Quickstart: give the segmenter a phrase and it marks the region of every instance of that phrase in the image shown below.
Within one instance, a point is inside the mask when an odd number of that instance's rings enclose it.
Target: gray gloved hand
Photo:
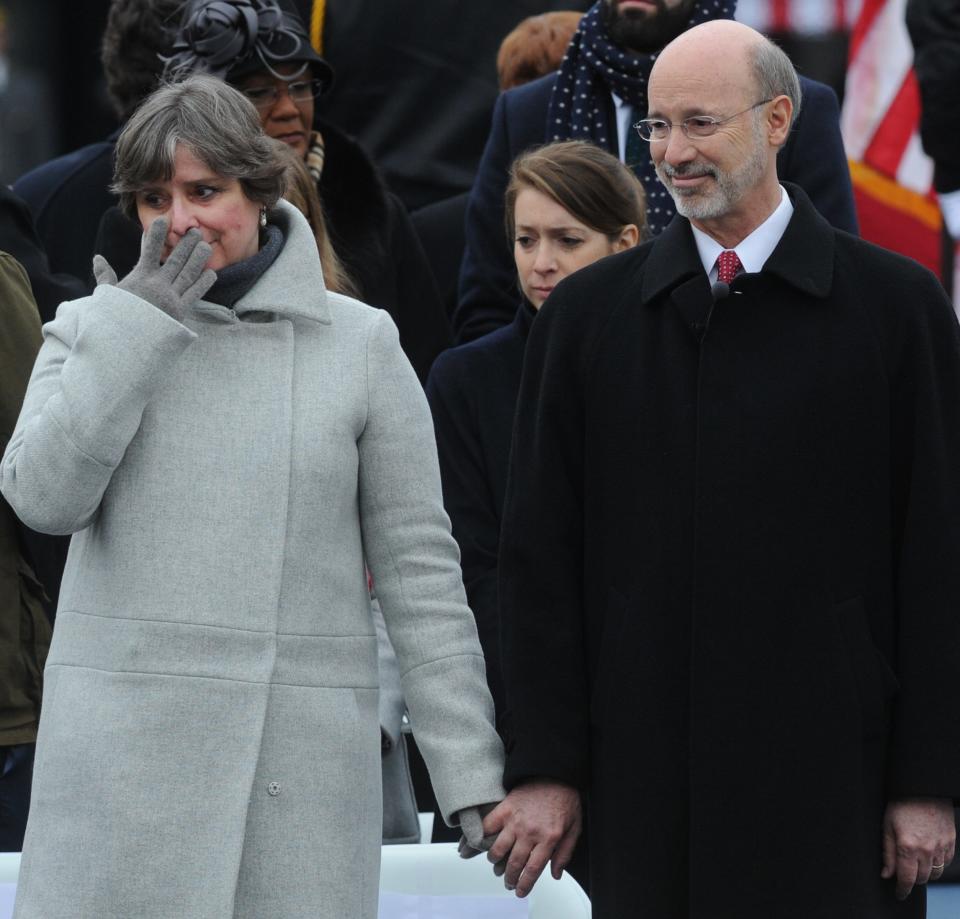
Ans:
[[[202,298],[216,280],[216,273],[204,267],[212,254],[211,248],[196,229],[189,230],[172,250],[164,263],[160,263],[168,230],[168,222],[165,217],[155,219],[143,236],[140,259],[128,275],[118,282],[116,274],[105,258],[98,254],[94,256],[93,269],[97,283],[116,286],[145,300],[178,321],[182,321],[188,307]]]
[[[458,853],[461,858],[468,859],[489,850],[499,834],[484,836],[482,822],[484,817],[496,807],[496,803],[481,805],[462,809],[459,813],[462,835],[458,845]]]

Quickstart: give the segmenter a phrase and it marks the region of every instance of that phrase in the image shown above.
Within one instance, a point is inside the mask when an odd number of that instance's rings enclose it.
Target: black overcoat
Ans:
[[[609,919],[883,919],[924,915],[923,890],[899,904],[881,878],[880,822],[886,799],[909,795],[958,796],[960,781],[957,663],[960,652],[960,334],[950,305],[934,276],[916,264],[830,227],[796,186],[787,186],[796,207],[787,231],[761,273],[741,275],[715,309],[687,221],[677,217],[655,242],[586,267],[557,286],[530,332],[515,428],[501,542],[500,581],[503,664],[512,735],[508,740],[507,786],[533,776],[553,776],[588,792],[594,914]]]

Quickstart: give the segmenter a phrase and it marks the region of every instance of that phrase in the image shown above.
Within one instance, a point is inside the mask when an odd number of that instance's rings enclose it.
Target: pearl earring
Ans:
[[[267,217],[266,208],[262,207],[260,211],[259,220],[259,224],[261,228],[265,228],[267,225]]]

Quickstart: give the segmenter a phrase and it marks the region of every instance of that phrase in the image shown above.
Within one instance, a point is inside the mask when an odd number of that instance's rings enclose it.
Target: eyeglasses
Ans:
[[[768,103],[773,99],[765,99],[749,107],[726,118],[720,119],[705,115],[692,116],[687,118],[675,125],[666,120],[653,118],[643,119],[633,125],[642,139],[649,142],[667,140],[673,127],[680,127],[686,137],[693,139],[706,138],[716,133],[718,127],[745,113]]]
[[[280,97],[282,91],[279,85],[274,84],[267,86],[251,86],[241,89],[242,93],[250,100],[257,109],[267,110],[273,107]],[[291,81],[284,84],[286,93],[293,102],[306,102],[320,95],[323,89],[323,82],[318,79]]]

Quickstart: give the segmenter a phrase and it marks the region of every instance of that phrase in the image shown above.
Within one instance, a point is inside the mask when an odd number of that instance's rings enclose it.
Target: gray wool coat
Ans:
[[[233,310],[201,301],[182,324],[117,287],[101,286],[90,297],[63,304],[45,334],[18,423],[2,461],[2,493],[27,524],[43,532],[73,534],[47,670],[33,793],[15,914],[20,919],[371,919],[377,912],[381,812],[377,648],[364,568],[368,561],[401,670],[403,693],[445,817],[453,823],[460,808],[500,798],[503,759],[474,622],[465,601],[456,548],[444,515],[430,413],[388,313],[325,291],[313,235],[296,210],[282,203],[277,218],[287,238],[279,258]]]

